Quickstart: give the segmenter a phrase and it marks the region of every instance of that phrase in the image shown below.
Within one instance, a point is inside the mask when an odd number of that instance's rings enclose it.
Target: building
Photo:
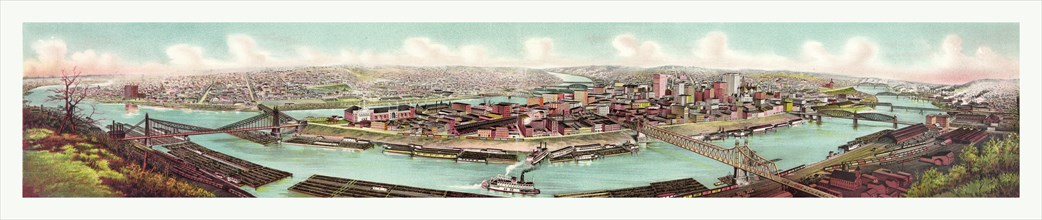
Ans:
[[[830,89],[834,88],[834,83],[833,79],[830,79],[828,83],[823,84],[822,87]]]
[[[126,99],[132,99],[143,98],[143,93],[142,95],[139,91],[139,86],[137,85],[124,85],[123,92],[123,98]]]
[[[547,94],[542,94],[542,101],[543,103],[547,103],[559,101],[562,94],[556,93],[545,93]]]
[[[850,191],[856,190],[860,187],[862,182],[861,179],[860,169],[851,172],[840,170],[836,170],[832,172],[829,181],[829,185],[835,187]]]
[[[468,114],[472,112],[471,109],[472,108],[470,104],[467,103],[455,102],[451,104],[451,109],[458,111],[467,113]]]
[[[661,74],[655,74],[653,77],[653,83],[654,97],[656,98],[660,98],[665,97],[667,88],[668,86],[668,80],[670,77],[669,75]]]
[[[538,96],[534,96],[532,97],[528,97],[526,101],[526,104],[529,106],[533,106],[533,105],[542,107],[544,103],[543,98],[544,97]]]
[[[730,94],[726,93],[726,87],[728,87],[726,82],[712,82],[712,87],[709,91],[709,96],[706,100],[713,99],[724,99],[722,98],[729,95]]]
[[[926,116],[925,121],[926,125],[931,128],[938,129],[945,129],[949,128],[950,124],[948,115],[940,114],[931,114]]]
[[[923,123],[914,125],[899,129],[892,132],[886,135],[887,137],[891,139],[896,143],[902,143],[924,134],[929,130]]]
[[[725,95],[730,96],[739,93],[739,88],[741,84],[741,76],[737,73],[727,73],[723,75],[723,80],[726,84],[726,89],[724,93]]]
[[[400,106],[381,107],[372,109],[372,113],[370,117],[371,121],[384,121],[404,119],[413,118],[415,117],[415,108],[411,106],[405,105],[398,105]]]
[[[492,113],[500,115],[505,117],[507,116],[511,116],[511,113],[513,108],[513,104],[503,102],[505,103],[499,103],[495,105],[492,106]]]
[[[588,98],[589,92],[584,90],[580,90],[578,91],[574,91],[573,94],[573,99],[582,103],[583,106],[585,106],[589,104],[589,102]]]
[[[353,106],[344,110],[344,119],[353,123],[358,123],[364,121],[370,121],[372,113],[373,113],[372,109],[364,109],[358,106]]]

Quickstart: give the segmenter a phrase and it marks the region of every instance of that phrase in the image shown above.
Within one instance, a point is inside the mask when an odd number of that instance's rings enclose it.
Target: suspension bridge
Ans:
[[[297,131],[307,125],[306,121],[300,121],[280,111],[277,107],[273,109],[263,105],[258,105],[260,114],[216,128],[210,128],[153,118],[146,114],[143,120],[133,125],[126,124],[113,121],[109,133],[111,139],[123,141],[139,141],[146,146],[168,144],[183,141],[187,141],[189,136],[221,133],[225,133],[261,144],[266,144],[280,141],[282,133]]]

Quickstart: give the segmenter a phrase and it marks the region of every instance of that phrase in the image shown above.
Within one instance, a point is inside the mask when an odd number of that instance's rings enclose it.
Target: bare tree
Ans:
[[[82,81],[82,72],[78,70],[75,66],[71,72],[63,70],[60,77],[61,83],[61,87],[50,90],[55,94],[48,96],[48,101],[59,101],[63,102],[62,111],[63,115],[58,129],[58,133],[68,133],[76,130],[77,118],[82,118],[89,124],[90,118],[94,113],[93,104],[89,115],[85,115],[82,109],[78,108],[78,105],[95,91],[90,87],[85,85],[81,85]]]

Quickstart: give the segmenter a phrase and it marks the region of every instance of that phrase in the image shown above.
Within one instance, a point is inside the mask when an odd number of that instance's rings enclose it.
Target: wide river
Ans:
[[[294,176],[258,188],[246,187],[242,188],[260,197],[308,197],[287,190],[290,186],[316,174],[429,188],[506,196],[514,195],[485,191],[478,186],[481,180],[510,171],[516,176],[520,170],[511,165],[493,164],[459,163],[452,161],[383,154],[379,148],[358,152],[311,147],[286,143],[264,146],[225,134],[193,136],[192,141],[214,150],[273,168],[291,172]],[[548,197],[560,193],[644,186],[652,182],[692,177],[712,189],[717,178],[734,172],[732,167],[663,142],[652,142],[637,154],[609,157],[587,162],[550,164],[545,163],[526,175],[526,179],[534,181],[542,193],[537,197]],[[767,159],[782,159],[777,162],[778,168],[782,170],[824,159],[828,152],[856,137],[891,128],[892,124],[861,121],[856,129],[850,120],[825,118],[823,124],[807,123],[800,126],[784,128],[765,134],[755,134],[750,139],[750,147]],[[218,127],[258,114],[252,112],[185,110],[142,106],[136,110],[127,110],[123,104],[99,104],[95,118],[134,124],[142,120],[145,113],[154,118],[207,127]],[[49,87],[40,87],[23,97],[32,105],[56,106],[60,103],[46,101]],[[900,121],[922,122],[926,116],[917,112],[898,110],[890,113],[884,106],[879,112],[896,115]],[[342,109],[287,111],[293,117],[341,115]],[[902,106],[933,107],[930,103],[890,97],[880,97],[880,102],[889,102]],[[491,103],[506,102],[524,103],[524,98],[491,97],[487,101]],[[572,75],[551,73],[567,81],[590,81],[586,78]],[[873,94],[887,90],[884,88],[858,88],[858,90]],[[724,147],[734,146],[733,138],[713,142]],[[473,103],[486,102],[483,98],[462,101]]]

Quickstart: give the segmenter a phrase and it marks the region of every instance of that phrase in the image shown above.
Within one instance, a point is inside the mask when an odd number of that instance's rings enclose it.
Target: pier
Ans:
[[[374,198],[402,197],[439,198],[468,197],[496,197],[488,195],[450,191],[430,189],[400,185],[334,177],[321,175],[313,175],[306,180],[289,187],[290,191],[301,193],[317,197],[351,197]]]
[[[651,183],[650,185],[646,186],[610,190],[606,190],[583,192],[555,194],[554,197],[563,198],[643,198],[666,197],[690,197],[694,195],[709,191],[709,189],[699,182],[691,178],[681,179]]]
[[[165,148],[170,149],[169,154],[185,162],[198,168],[199,170],[223,179],[228,182],[251,186],[255,188],[292,176],[291,173],[267,167],[211,150],[197,144],[189,142],[164,146]]]

